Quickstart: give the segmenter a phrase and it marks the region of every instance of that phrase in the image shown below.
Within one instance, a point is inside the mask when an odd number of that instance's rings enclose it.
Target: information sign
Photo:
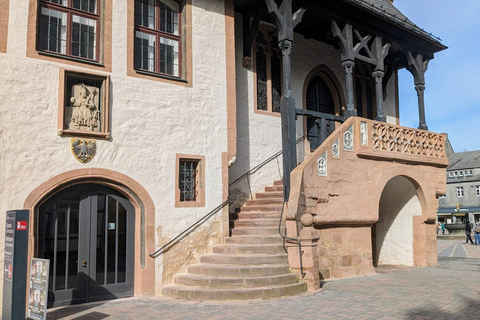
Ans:
[[[31,260],[29,280],[28,305],[28,319],[45,320],[47,317],[47,303],[48,293],[49,271],[49,260],[47,259],[32,258]]]
[[[15,211],[8,211],[6,214],[6,225],[4,257],[4,280],[12,281],[13,271],[14,252],[15,234]]]

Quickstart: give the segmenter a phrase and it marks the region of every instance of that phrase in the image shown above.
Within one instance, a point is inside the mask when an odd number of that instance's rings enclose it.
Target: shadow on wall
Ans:
[[[413,215],[421,215],[421,208],[415,188],[412,182],[403,176],[398,176],[391,179],[385,186],[380,199],[379,210],[379,219],[372,229],[372,239],[374,266],[382,263],[409,265],[413,265]]]

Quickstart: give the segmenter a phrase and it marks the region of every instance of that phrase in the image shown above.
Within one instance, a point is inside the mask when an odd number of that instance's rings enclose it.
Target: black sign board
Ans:
[[[25,305],[27,277],[28,232],[28,228],[29,210],[13,210],[6,213],[5,243],[4,258],[4,273],[3,296],[2,319],[25,319]]]
[[[49,260],[47,259],[32,258],[30,267],[29,288],[28,311],[28,318],[38,320],[45,320],[47,316],[47,303],[48,293],[49,271]]]

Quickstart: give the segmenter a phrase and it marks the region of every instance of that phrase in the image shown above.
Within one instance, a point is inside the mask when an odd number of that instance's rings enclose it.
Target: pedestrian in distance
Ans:
[[[474,231],[475,245],[480,245],[480,219],[477,219],[474,225]]]
[[[473,244],[474,244],[472,240],[471,235],[472,229],[470,224],[468,220],[467,221],[465,225],[466,242],[467,245],[469,240],[473,246]]]
[[[445,226],[443,222],[441,222],[440,227],[441,225],[442,234],[445,235],[445,230],[446,230]]]

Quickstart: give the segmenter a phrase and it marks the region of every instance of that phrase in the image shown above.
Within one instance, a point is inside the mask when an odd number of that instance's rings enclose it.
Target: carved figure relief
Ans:
[[[71,106],[67,110],[66,114],[68,126],[68,129],[84,131],[99,132],[101,131],[101,113],[99,107],[99,88],[88,86],[83,83],[81,84],[72,85],[72,96],[70,99]]]

